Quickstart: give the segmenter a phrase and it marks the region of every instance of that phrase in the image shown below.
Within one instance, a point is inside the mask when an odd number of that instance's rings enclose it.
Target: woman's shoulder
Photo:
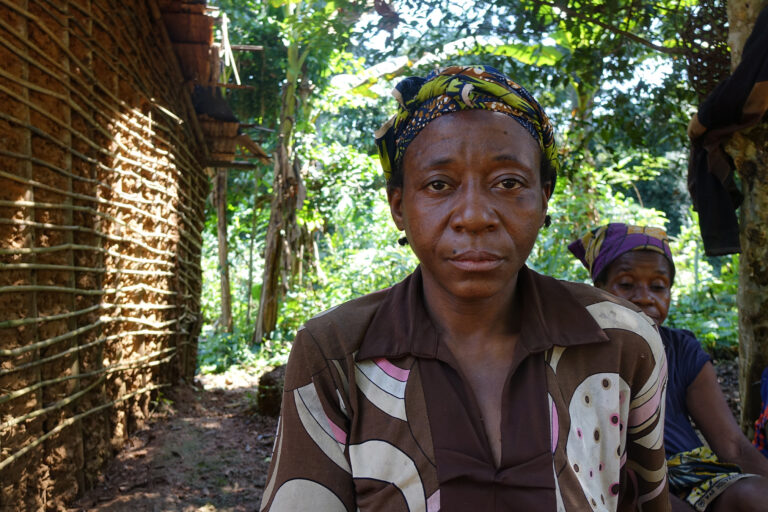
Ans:
[[[580,310],[585,310],[602,329],[617,329],[635,332],[646,338],[651,337],[655,339],[660,338],[654,326],[653,321],[631,302],[613,295],[606,291],[587,284],[565,281],[531,271],[527,273],[532,279],[541,303],[541,307],[545,313],[556,319],[563,317],[567,311],[572,315],[581,315]]]
[[[329,359],[338,359],[357,350],[374,316],[391,288],[386,288],[351,300],[331,308],[315,316],[307,321],[301,329],[311,336],[317,344],[321,346]]]
[[[697,374],[705,362],[711,361],[711,356],[705,351],[702,345],[693,332],[684,329],[680,329],[663,326],[658,329],[668,349],[668,353],[675,354],[677,360],[688,360],[694,362],[693,371]],[[678,364],[683,364],[679,361]]]
[[[610,342],[601,347],[594,345],[591,350],[603,350],[620,354],[629,354],[652,353],[656,361],[663,357],[663,345],[652,320],[633,304],[596,287],[590,285],[559,280],[538,274],[535,278],[542,305],[551,323],[569,322],[580,329],[580,336],[589,333],[590,338],[603,339]],[[592,335],[597,329],[597,337]],[[576,342],[578,346],[584,343]]]
[[[386,289],[348,301],[323,312],[310,319],[299,328],[293,343],[287,366],[285,380],[285,389],[293,389],[305,385],[322,372],[328,369],[330,361],[347,359],[357,351],[363,339],[371,320],[387,293]]]
[[[606,325],[618,328],[637,329],[646,332],[649,328],[653,331],[653,321],[635,305],[628,301],[599,288],[588,284],[558,280],[550,277],[540,276],[548,281],[548,294],[553,295],[558,292],[553,288],[558,287],[561,293],[567,293],[578,304],[586,309],[589,313],[604,329]]]
[[[641,313],[641,309],[625,299],[616,296],[606,291],[589,284],[558,280],[557,282],[561,285],[579,302],[585,307],[600,303],[608,303],[623,307],[637,313]]]
[[[590,285],[565,281],[557,281],[589,314],[611,341],[613,348],[622,347],[622,352],[631,347],[645,351],[650,350],[656,360],[660,360],[663,350],[663,344],[653,321],[636,306],[630,302]]]

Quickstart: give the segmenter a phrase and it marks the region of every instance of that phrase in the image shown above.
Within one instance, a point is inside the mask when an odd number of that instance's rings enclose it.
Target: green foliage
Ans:
[[[405,277],[418,263],[408,248],[399,247],[397,240],[400,236],[391,220],[385,194],[378,160],[357,151],[353,148],[335,143],[324,145],[315,143],[301,146],[307,149],[306,158],[313,164],[307,181],[309,194],[307,202],[299,214],[303,222],[311,224],[317,244],[319,258],[313,262],[315,272],[306,274],[302,282],[288,292],[281,308],[275,340],[291,340],[297,328],[307,319],[332,306],[391,285]]]
[[[562,54],[557,48],[540,45],[508,44],[497,45],[499,46],[487,45],[484,49],[488,54],[509,57],[525,64],[537,66],[550,66],[555,64],[562,58]]]
[[[163,394],[162,390],[156,390],[156,394],[153,394],[154,398],[151,400],[150,405],[151,405],[150,416],[153,416],[157,413],[162,413],[166,411],[172,411],[174,401],[165,395]]]
[[[583,3],[570,0],[479,1],[467,6],[429,0],[403,0],[390,2],[399,17],[365,12],[366,2],[305,2],[274,0],[267,2],[220,0],[216,3],[230,15],[233,43],[265,45],[265,53],[239,55],[241,75],[258,90],[232,92],[229,98],[241,120],[276,129],[285,79],[300,73],[305,79],[296,93],[294,147],[308,195],[296,217],[309,236],[296,278],[285,281],[277,328],[269,347],[248,347],[255,311],[247,308],[249,296],[255,309],[259,295],[272,180],[271,166],[262,167],[256,174],[230,172],[228,221],[235,332],[228,336],[214,333],[219,310],[215,212],[209,207],[204,236],[202,309],[207,328],[200,341],[200,368],[216,372],[231,364],[254,364],[255,359],[285,359],[296,329],[310,317],[339,303],[398,282],[418,264],[408,247],[397,246],[398,233],[391,220],[371,134],[395,111],[389,91],[403,75],[423,75],[438,65],[486,63],[495,66],[531,90],[549,114],[556,129],[562,165],[558,188],[550,203],[553,226],[543,229],[528,262],[535,270],[561,278],[589,282],[586,272],[567,250],[568,243],[596,225],[614,221],[665,226],[673,237],[677,271],[669,325],[692,330],[711,353],[730,355],[737,341],[736,296],[738,258],[704,259],[695,218],[685,188],[687,145],[685,127],[696,100],[686,80],[685,60],[679,57],[679,34],[694,1],[641,4],[626,1]],[[261,130],[249,132],[267,147],[276,145],[276,134]]]
[[[227,212],[229,264],[233,319],[235,326],[244,332],[249,330],[254,311],[248,311],[248,298],[250,294],[253,305],[257,304],[259,288],[249,287],[249,273],[253,282],[259,283],[263,262],[259,255],[263,249],[264,238],[269,218],[268,204],[269,184],[263,179],[255,179],[251,173],[233,171],[228,174],[228,203]],[[209,197],[206,206],[206,221],[203,232],[203,251],[201,261],[204,285],[201,296],[201,308],[204,324],[218,328],[217,321],[220,314],[220,290],[219,279],[221,271],[218,259],[217,220],[215,209],[212,205]],[[253,238],[253,271],[249,272],[251,244]]]
[[[257,358],[257,353],[249,346],[250,338],[250,332],[244,332],[236,327],[232,333],[223,333],[208,329],[201,334],[198,343],[198,365],[201,373],[220,373],[225,371],[231,366],[236,364],[245,366],[254,363]]]
[[[259,52],[236,52],[235,57],[240,76],[243,82],[255,88],[251,90],[245,89],[228,92],[227,100],[237,117],[244,123],[257,123],[269,128],[274,128],[280,107],[280,80],[285,74],[284,66],[285,48],[280,44],[275,44],[279,39],[279,27],[277,20],[280,14],[279,10],[270,7],[267,3],[250,0],[212,0],[210,3],[219,7],[226,14],[230,21],[228,28],[230,43],[235,44],[261,45],[264,49]],[[256,140],[263,142],[268,132],[253,133]]]
[[[591,172],[580,175],[578,179],[564,181],[564,185],[560,186],[550,201],[549,211],[552,218],[552,226],[541,229],[538,241],[529,259],[531,267],[542,273],[564,279],[575,281],[590,282],[588,274],[579,261],[575,259],[567,248],[569,243],[585,234],[589,229],[611,222],[664,226],[667,222],[662,211],[642,207],[634,200],[611,186],[611,181],[616,178],[615,173],[608,169],[604,170],[592,169]]]
[[[731,358],[736,355],[738,344],[738,317],[737,312],[738,266],[739,259],[737,255],[709,258],[704,256],[703,246],[697,224],[697,215],[692,210],[677,238],[673,240],[672,247],[675,256],[676,274],[673,292],[673,302],[667,322],[672,327],[688,329],[694,333],[709,353],[716,357]]]

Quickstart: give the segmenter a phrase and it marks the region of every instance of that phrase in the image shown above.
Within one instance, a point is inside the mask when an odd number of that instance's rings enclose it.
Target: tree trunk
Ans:
[[[252,344],[260,344],[275,328],[279,307],[280,289],[281,259],[286,238],[292,243],[296,227],[296,214],[297,202],[302,187],[300,177],[291,162],[293,128],[295,123],[297,100],[297,89],[302,77],[302,68],[310,49],[299,50],[298,36],[287,49],[287,66],[285,87],[282,94],[278,144],[275,153],[275,161],[273,187],[273,195],[270,212],[270,218],[265,246],[264,267],[258,314],[252,338]],[[300,9],[303,3],[299,2],[294,4],[287,4],[285,9]]]
[[[768,363],[768,123],[764,123],[735,135],[727,145],[728,152],[733,157],[741,179],[744,198],[740,211],[740,235],[741,247],[738,303],[739,311],[739,341],[740,373],[739,384],[742,409],[740,421],[742,429],[751,437],[754,423],[760,412],[760,377],[763,369]],[[743,46],[761,9],[768,4],[768,0],[729,0],[728,5],[729,29],[729,41],[732,51],[732,68],[740,62]]]
[[[227,170],[223,169],[219,169],[215,177],[214,200],[217,212],[218,240],[218,248],[221,294],[221,304],[220,327],[221,331],[226,332],[232,332],[233,328],[228,260],[228,247],[226,214],[227,206]]]
[[[739,315],[740,394],[742,407],[741,426],[751,437],[754,420],[759,416],[761,407],[760,384],[761,373],[768,364],[768,124],[763,124],[743,134],[736,135],[729,145],[729,150],[738,146],[750,157],[738,163],[744,197],[740,214],[740,238],[742,249],[740,260],[739,291],[738,299]]]
[[[258,197],[257,193],[258,189],[258,180],[259,172],[257,169],[254,173],[254,195],[252,211],[252,219],[248,255],[248,262],[247,295],[246,324],[251,324],[251,314],[253,303],[253,296],[252,292],[253,282],[253,257],[258,220]]]
[[[269,338],[270,332],[275,329],[279,303],[279,289],[280,261],[282,252],[283,236],[283,182],[282,178],[286,157],[286,147],[281,143],[275,153],[275,176],[273,188],[273,195],[270,208],[270,217],[265,246],[264,267],[258,312],[251,341],[253,345],[260,344],[265,337]]]

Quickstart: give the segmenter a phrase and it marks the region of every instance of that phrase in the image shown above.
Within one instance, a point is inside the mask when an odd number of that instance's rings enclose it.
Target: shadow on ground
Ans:
[[[258,511],[272,447],[277,419],[259,416],[256,411],[256,377],[241,373],[201,378],[197,387],[180,387],[158,400],[158,409],[148,427],[132,436],[126,446],[109,465],[100,482],[73,505],[70,511],[159,511]]]

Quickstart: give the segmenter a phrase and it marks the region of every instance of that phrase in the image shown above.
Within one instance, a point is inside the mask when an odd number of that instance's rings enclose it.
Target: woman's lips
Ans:
[[[503,263],[503,258],[496,254],[484,251],[479,251],[471,250],[453,255],[449,260],[453,265],[462,270],[467,271],[475,271],[473,272],[493,270]]]
[[[660,315],[656,312],[651,312],[644,310],[644,313],[648,316],[659,326],[661,325],[659,321]]]

